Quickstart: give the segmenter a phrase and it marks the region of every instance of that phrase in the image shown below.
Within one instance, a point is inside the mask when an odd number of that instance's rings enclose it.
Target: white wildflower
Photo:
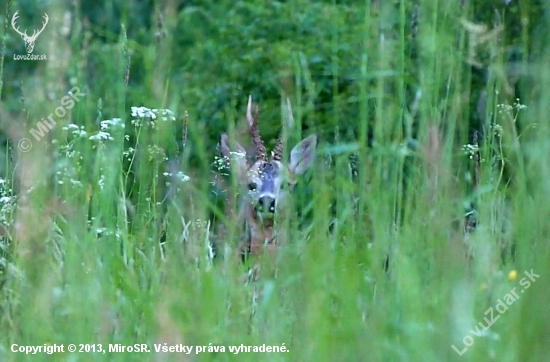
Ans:
[[[473,158],[479,151],[479,147],[475,145],[469,144],[467,144],[462,147],[462,151],[467,155],[468,155],[470,159],[474,159]]]
[[[102,131],[103,131],[115,128],[123,128],[126,126],[125,125],[121,118],[114,118],[110,120],[105,120],[100,122],[100,126]]]
[[[3,197],[0,197],[0,203],[3,204],[7,204],[11,202],[12,201],[12,197],[5,196],[1,196]]]
[[[134,119],[132,119],[131,123],[136,126],[149,125],[154,128],[154,121],[158,118],[163,121],[176,121],[176,118],[171,110],[167,109],[151,109],[144,107],[131,107],[131,114]]]
[[[103,191],[105,184],[105,176],[102,174],[99,179],[98,184],[101,190],[102,189]]]
[[[134,117],[155,119],[156,115],[149,109],[145,107],[131,107],[131,115]]]
[[[68,124],[68,125],[61,128],[65,131],[70,132],[71,135],[78,138],[82,138],[87,136],[87,132],[84,130],[84,126],[80,126],[73,124]]]
[[[102,131],[101,131],[94,135],[89,137],[89,140],[96,141],[102,141],[109,140],[113,140],[113,139],[109,133]]]
[[[186,182],[190,180],[190,177],[184,174],[184,173],[180,171],[175,175],[171,174],[173,173],[168,172],[164,172],[163,175],[167,177],[174,177],[178,179],[182,182]]]

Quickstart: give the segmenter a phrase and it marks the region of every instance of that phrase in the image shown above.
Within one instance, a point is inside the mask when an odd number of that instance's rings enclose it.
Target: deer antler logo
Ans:
[[[11,24],[13,28],[17,33],[21,35],[25,43],[26,50],[28,54],[32,53],[34,48],[35,42],[37,38],[45,28],[47,24],[49,19],[47,14],[44,14],[45,21],[41,29],[37,33],[37,30],[34,30],[32,36],[28,36],[26,32],[27,30],[23,32],[19,31],[19,29],[16,25],[16,21],[18,17],[18,11],[16,11],[12,18]]]

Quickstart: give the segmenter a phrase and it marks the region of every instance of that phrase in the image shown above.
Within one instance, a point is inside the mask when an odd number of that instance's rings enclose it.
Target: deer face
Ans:
[[[247,203],[251,206],[257,216],[264,220],[273,218],[277,210],[282,207],[288,189],[292,188],[296,182],[296,177],[308,170],[314,161],[317,142],[317,135],[312,135],[304,139],[291,150],[288,166],[284,165],[282,161],[282,139],[279,138],[271,159],[267,159],[266,150],[260,138],[257,126],[257,118],[251,114],[251,100],[249,99],[247,115],[251,135],[256,148],[256,159],[253,163],[249,164],[245,149],[237,142],[232,149],[227,134],[223,134],[220,141],[222,156],[229,159],[237,169],[238,181]],[[231,153],[238,156],[231,158]]]
[[[248,170],[246,177],[243,181],[247,182],[247,195],[250,201],[254,206],[254,210],[263,216],[269,217],[275,214],[276,206],[282,190],[283,180],[282,164],[277,161],[265,162],[260,160],[255,162]]]

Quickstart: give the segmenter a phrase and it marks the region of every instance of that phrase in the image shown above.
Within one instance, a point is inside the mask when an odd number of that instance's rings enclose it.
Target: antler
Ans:
[[[273,160],[277,161],[281,161],[282,160],[283,152],[283,136],[282,131],[277,141],[276,145],[274,149]]]
[[[44,14],[45,23],[44,21],[41,29],[37,32],[36,29],[33,33],[33,36],[30,38],[38,37],[38,36],[45,28],[48,23],[49,19],[48,15],[46,14]]]
[[[281,132],[277,141],[276,145],[274,149],[273,159],[277,161],[281,161],[283,156],[283,130],[281,130]],[[283,127],[288,126],[286,127],[291,128],[293,126],[294,120],[292,112],[290,100],[287,97],[286,101],[287,105],[287,114],[286,116],[287,120],[283,125]]]
[[[46,14],[43,16],[45,20],[42,27],[39,31],[35,30],[33,31],[33,35],[29,37],[26,32],[27,30],[23,32],[19,31],[19,27],[16,27],[16,21],[19,17],[18,15],[18,11],[16,11],[13,16],[11,24],[14,30],[19,34],[25,39],[36,39],[38,36],[45,28],[48,23],[49,19],[48,15]]]
[[[19,27],[16,27],[16,21],[18,17],[18,11],[16,11],[13,16],[11,24],[14,30],[19,34],[24,37],[27,37],[26,30],[23,34],[20,30],[19,32]]]
[[[254,144],[256,148],[257,153],[256,158],[259,160],[267,160],[266,154],[267,155],[266,149],[261,139],[260,134],[258,127],[258,109],[256,105],[253,116],[252,111],[252,99],[250,95],[247,110],[247,118],[249,126],[249,130]]]

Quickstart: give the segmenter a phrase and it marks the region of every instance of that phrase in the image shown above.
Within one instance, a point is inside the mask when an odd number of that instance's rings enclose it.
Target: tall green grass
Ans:
[[[151,30],[136,30],[142,19],[132,18],[131,7],[106,4],[93,26],[84,19],[91,10],[79,3],[76,8],[55,4],[36,13],[48,12],[52,23],[37,42],[36,52],[48,53],[49,60],[31,66],[3,56],[0,118],[11,147],[6,148],[0,219],[8,231],[0,243],[0,360],[5,361],[142,361],[258,361],[545,361],[547,353],[548,319],[550,187],[548,121],[550,94],[543,86],[550,81],[549,54],[535,47],[546,42],[521,31],[522,60],[513,63],[505,56],[507,27],[500,33],[473,27],[475,7],[457,2],[419,1],[417,13],[409,2],[358,2],[351,5],[296,0],[272,5],[219,3],[219,7],[190,7],[178,12],[176,3],[155,4],[162,15],[151,13]],[[317,132],[321,140],[314,169],[300,180],[294,195],[296,216],[287,221],[292,243],[280,251],[279,273],[258,282],[265,292],[255,307],[252,302],[255,287],[238,282],[245,269],[236,254],[240,230],[216,205],[226,194],[212,194],[217,131],[239,131],[248,93],[260,93],[261,127],[272,136],[282,118],[285,96],[291,98],[296,126],[288,130],[287,151],[309,132]],[[28,133],[40,119],[51,114],[74,85],[86,94],[39,142]],[[280,32],[295,34],[272,45],[244,33],[256,28],[277,29],[273,7],[286,16]],[[515,287],[519,296],[487,331],[478,326],[492,309]],[[11,352],[13,346],[64,345],[65,353],[29,355]],[[4,25],[6,48],[21,48],[21,42],[6,24],[23,2],[9,3]],[[229,346],[260,346],[265,345],[288,349],[288,353],[229,353]],[[157,354],[154,346],[204,346],[204,352]],[[109,345],[147,344],[150,353],[110,353]],[[465,211],[472,202],[479,222],[474,232],[464,234]],[[509,15],[504,4],[499,5],[499,22],[520,14],[529,17],[529,6],[522,3]],[[103,352],[67,353],[68,344],[102,346]],[[73,15],[70,35],[64,36],[58,30],[66,11]],[[473,87],[480,72],[470,65],[474,56],[486,72],[480,90]],[[526,289],[520,282],[530,270],[541,276]],[[317,49],[328,66],[320,70],[310,56]],[[17,150],[21,137],[33,142],[29,152]],[[224,346],[225,352],[208,352],[209,346]],[[515,90],[520,90],[522,107],[515,105]],[[473,129],[479,132],[478,145],[470,138]],[[213,261],[210,241],[219,246]],[[228,89],[215,88],[221,76]],[[476,40],[483,39],[471,54],[469,46]],[[475,111],[484,122],[469,121]],[[215,235],[219,224],[226,224],[223,234]],[[237,185],[230,182],[227,192],[237,192]],[[509,84],[519,75],[516,89]],[[257,14],[259,22],[248,23]]]

